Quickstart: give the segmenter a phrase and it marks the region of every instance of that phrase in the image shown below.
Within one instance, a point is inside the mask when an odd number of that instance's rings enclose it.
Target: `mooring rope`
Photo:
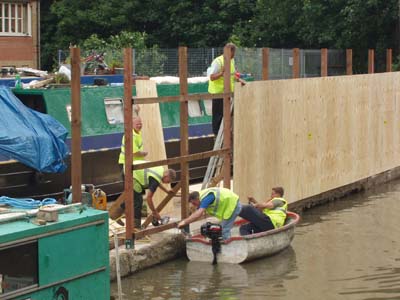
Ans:
[[[0,204],[5,204],[11,206],[15,208],[24,209],[33,209],[38,208],[42,206],[51,204],[55,204],[58,202],[53,198],[46,198],[42,200],[36,200],[29,198],[13,198],[5,196],[0,196]]]

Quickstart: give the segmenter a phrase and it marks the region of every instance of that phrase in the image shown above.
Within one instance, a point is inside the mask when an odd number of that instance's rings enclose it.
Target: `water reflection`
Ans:
[[[280,288],[283,280],[283,276],[289,277],[290,272],[296,269],[296,254],[292,247],[290,247],[275,256],[239,265],[237,264],[219,264],[214,266],[209,263],[191,262],[186,262],[185,275],[182,284],[201,299],[219,299],[223,296],[223,299],[244,299],[245,295],[249,293],[250,286],[252,296],[261,296],[265,295],[265,285],[266,281],[275,281],[274,290],[269,292],[282,295],[285,291]]]
[[[280,253],[271,257],[243,264],[222,264],[212,265],[211,263],[193,262],[183,259],[178,260],[164,264],[162,266],[143,271],[136,275],[124,279],[122,288],[125,293],[124,299],[156,299],[160,300],[165,299],[245,299],[249,297],[261,297],[265,295],[265,282],[274,282],[273,287],[269,292],[272,297],[279,297],[285,295],[285,289],[282,288],[284,279],[290,278],[290,273],[296,269],[296,254],[291,246]],[[116,294],[116,285],[112,284],[112,294]]]

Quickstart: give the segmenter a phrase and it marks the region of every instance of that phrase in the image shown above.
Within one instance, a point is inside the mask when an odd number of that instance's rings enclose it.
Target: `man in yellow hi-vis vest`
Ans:
[[[214,59],[210,67],[207,71],[207,76],[209,76],[209,81],[208,92],[212,94],[224,93],[224,57],[225,56],[221,55]],[[223,98],[217,98],[212,100],[212,129],[215,136],[217,136],[219,130],[223,115]],[[241,82],[242,85],[245,85],[245,81],[235,76],[236,72],[234,57],[235,55],[236,47],[233,43],[229,43],[224,46],[229,48],[231,53],[230,68],[230,80],[231,92],[233,92],[235,80]]]
[[[288,205],[286,200],[283,198],[284,190],[281,186],[272,188],[271,197],[269,200],[262,202],[258,202],[252,197],[248,197],[249,201],[251,204],[242,206],[242,210],[240,214],[241,217],[249,221],[250,223],[245,224],[240,227],[240,235],[246,235],[256,233],[273,229],[283,226],[286,218],[287,210]]]
[[[189,198],[189,202],[194,206],[198,208],[196,211],[187,218],[179,222],[178,227],[179,229],[197,220],[206,212],[210,215],[214,216],[221,220],[222,232],[222,239],[227,240],[230,238],[231,234],[230,232],[236,218],[239,214],[241,210],[241,204],[239,200],[239,196],[230,190],[225,188],[213,187],[215,188],[208,188],[203,190],[190,193]]]
[[[133,160],[144,160],[146,155],[149,154],[144,150],[141,131],[142,127],[142,121],[140,117],[138,116],[133,116],[132,121],[132,126],[133,128],[132,133],[132,137],[133,149],[132,147],[133,155]],[[122,139],[121,148],[121,150],[118,163],[124,165],[125,163],[125,134]]]
[[[141,221],[142,213],[141,213],[143,202],[143,196],[146,192],[144,191],[148,190],[146,200],[148,207],[151,211],[154,219],[160,220],[161,218],[160,214],[157,211],[153,202],[153,196],[157,189],[158,188],[162,189],[164,192],[168,193],[170,192],[167,188],[162,185],[162,183],[167,184],[173,182],[176,178],[176,174],[175,170],[171,169],[165,170],[163,166],[154,167],[143,169],[133,171],[134,185],[134,219],[136,228],[141,228]],[[122,203],[120,208],[125,209],[125,203]],[[146,161],[135,161],[135,164],[142,163]]]

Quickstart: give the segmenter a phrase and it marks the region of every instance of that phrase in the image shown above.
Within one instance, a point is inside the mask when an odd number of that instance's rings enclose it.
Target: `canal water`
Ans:
[[[145,270],[122,280],[122,289],[124,293],[124,299],[150,299],[154,300],[173,299],[193,300],[198,299],[246,299],[331,300],[342,299],[361,300],[400,299],[400,181],[395,181],[369,191],[349,196],[331,203],[308,210],[302,216],[301,223],[296,227],[295,236],[290,248],[274,256],[239,265],[220,264],[215,266],[208,263],[189,262],[186,257]],[[114,282],[111,287],[112,294],[116,295],[117,287]]]

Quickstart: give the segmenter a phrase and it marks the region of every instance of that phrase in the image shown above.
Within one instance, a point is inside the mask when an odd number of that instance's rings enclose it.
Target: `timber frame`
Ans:
[[[174,195],[181,189],[181,218],[187,218],[189,210],[188,206],[189,172],[188,162],[206,158],[217,155],[225,157],[222,171],[218,178],[223,180],[223,187],[230,188],[231,175],[230,171],[232,147],[231,142],[231,125],[230,100],[232,96],[230,89],[230,48],[224,47],[224,93],[218,94],[188,94],[187,67],[187,47],[179,47],[179,72],[180,94],[178,100],[175,96],[140,98],[132,96],[132,87],[133,81],[132,76],[134,67],[132,63],[132,48],[124,48],[124,132],[126,139],[125,145],[126,161],[132,161],[132,107],[133,103],[138,104],[170,102],[180,102],[180,156],[163,160],[148,162],[138,165],[125,165],[125,174],[132,174],[133,169],[137,170],[152,167],[179,163],[181,167],[181,180],[156,208],[160,212]],[[223,98],[223,125],[224,143],[222,149],[193,154],[189,154],[188,143],[188,101],[193,101],[216,98]],[[72,70],[71,91],[71,98],[72,116],[71,120],[72,138],[72,150],[71,169],[73,202],[80,202],[81,196],[81,176],[82,172],[81,159],[81,119],[80,96],[80,48],[71,47],[71,66]],[[126,248],[134,248],[134,239],[139,239],[145,236],[160,232],[177,226],[176,222],[135,232],[133,221],[134,210],[133,205],[133,176],[125,176],[124,194],[126,201],[126,221],[125,242]],[[300,78],[300,48],[293,48],[293,78]],[[262,80],[268,80],[268,70],[269,48],[263,48],[262,55]],[[328,76],[328,49],[321,49],[321,76]],[[346,75],[352,75],[352,49],[346,49]],[[374,49],[368,49],[368,73],[374,73]],[[387,48],[386,57],[386,72],[392,72],[392,50]],[[150,215],[142,225],[147,226],[151,220]],[[188,225],[184,230],[189,230]]]

